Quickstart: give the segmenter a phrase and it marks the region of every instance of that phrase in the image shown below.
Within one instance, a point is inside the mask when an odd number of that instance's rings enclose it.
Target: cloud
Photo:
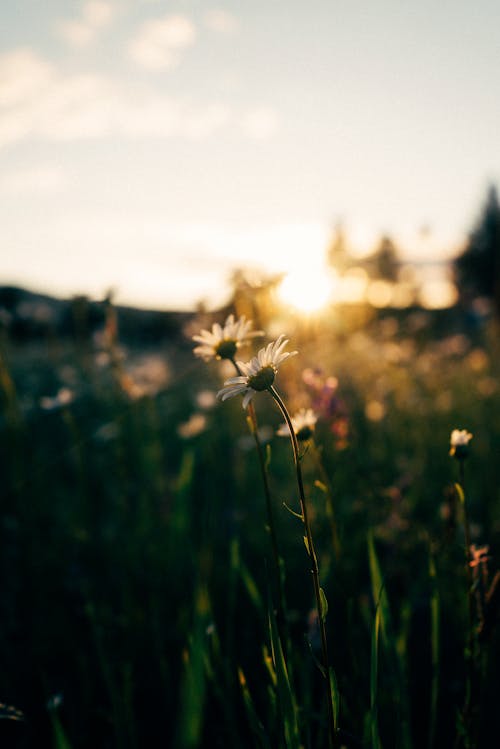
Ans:
[[[135,137],[172,137],[203,138],[233,123],[234,118],[229,107],[215,102],[198,104],[188,99],[165,95],[145,86],[132,85],[107,76],[92,74],[66,74],[29,49],[19,49],[0,57],[0,147],[31,137],[52,141],[85,139],[112,136]]]
[[[274,135],[279,125],[277,112],[267,107],[257,107],[241,115],[223,102],[198,102],[187,96],[170,96],[149,85],[134,83],[105,75],[82,73],[67,73],[28,48],[21,48],[0,56],[0,148],[30,138],[48,141],[84,140],[109,137],[138,138],[154,137],[158,138],[179,137],[201,139],[229,129],[251,139],[267,139]]]
[[[80,17],[75,19],[58,21],[56,25],[56,31],[66,42],[72,46],[79,47],[85,47],[92,43],[97,37],[100,31],[110,24],[114,14],[114,8],[112,4],[103,0],[90,0],[83,5]]]
[[[182,52],[194,44],[197,35],[195,27],[187,17],[180,15],[168,15],[162,18],[147,21],[139,29],[134,39],[129,44],[129,54],[132,60],[142,67],[154,71],[160,71],[172,68],[178,65],[182,56]]]
[[[207,11],[204,16],[205,25],[211,30],[223,34],[230,34],[235,32],[238,28],[238,22],[236,18],[226,11],[219,9],[212,9],[214,10]]]

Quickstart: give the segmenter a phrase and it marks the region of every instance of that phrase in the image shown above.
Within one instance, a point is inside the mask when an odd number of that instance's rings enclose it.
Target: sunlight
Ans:
[[[305,269],[296,268],[285,276],[278,289],[278,295],[282,303],[289,305],[303,312],[318,312],[331,301],[333,288],[333,280],[329,271],[319,266]]]
[[[442,309],[451,307],[457,303],[458,299],[458,292],[454,283],[446,279],[430,280],[425,282],[419,294],[420,303],[427,309]]]

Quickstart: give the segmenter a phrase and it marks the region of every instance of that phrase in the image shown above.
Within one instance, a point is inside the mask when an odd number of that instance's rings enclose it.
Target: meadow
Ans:
[[[320,317],[306,317],[237,296],[232,307],[217,314],[193,313],[179,332],[147,345],[121,341],[119,319],[111,307],[97,334],[15,340],[4,326],[0,350],[1,444],[0,595],[0,746],[64,749],[157,747],[198,748],[326,749],[330,746],[387,748],[490,747],[499,743],[500,638],[498,626],[500,535],[500,349],[496,320],[471,321],[463,311],[383,310],[332,307]],[[247,363],[255,352],[284,333],[291,356],[280,364],[273,383],[291,414],[311,408],[316,419],[299,445],[299,466],[312,536],[307,542],[291,439],[277,434],[284,417],[267,388],[252,393],[253,421],[242,407],[240,395],[222,402],[214,396],[235,373],[231,360],[195,357],[192,337],[230,314],[245,316],[266,333],[238,349],[237,359]],[[313,537],[321,584],[319,607],[310,573]],[[464,429],[473,437],[450,456],[450,434]],[[322,628],[329,648],[325,667]],[[333,715],[327,710],[330,685]]]

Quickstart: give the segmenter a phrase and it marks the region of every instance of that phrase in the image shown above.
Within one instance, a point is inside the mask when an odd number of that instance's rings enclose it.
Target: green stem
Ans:
[[[326,488],[326,498],[327,514],[330,520],[332,535],[332,542],[337,562],[340,557],[340,544],[336,519],[333,496],[333,489],[330,480],[323,463],[320,452],[313,438],[311,444],[315,462],[322,481]]]
[[[298,442],[289,414],[283,401],[272,384],[268,389],[278,406],[289,429],[293,452],[302,518],[305,530],[309,557],[311,561],[311,569],[318,620],[320,631],[324,676],[326,683],[330,745],[336,748],[336,731],[331,680],[330,676],[325,622],[323,614],[318,562],[313,540],[303,482]]]
[[[280,630],[282,629],[286,630],[286,618],[285,613],[286,609],[282,576],[282,564],[274,519],[266,459],[261,441],[258,434],[258,425],[254,405],[250,402],[247,409],[249,418],[251,422],[251,430],[255,442],[264,490],[266,506],[267,519],[276,574],[276,584],[279,604],[277,617]],[[243,375],[236,361],[232,358],[231,360],[238,374]],[[282,646],[285,647],[285,641]]]
[[[459,479],[462,490],[463,498],[463,516],[465,543],[465,554],[468,609],[468,629],[466,663],[466,691],[464,707],[464,723],[469,738],[471,733],[472,712],[473,686],[475,667],[475,651],[474,618],[473,582],[470,564],[471,558],[471,545],[470,524],[465,494],[464,480],[465,480],[464,462],[463,458],[459,460]]]

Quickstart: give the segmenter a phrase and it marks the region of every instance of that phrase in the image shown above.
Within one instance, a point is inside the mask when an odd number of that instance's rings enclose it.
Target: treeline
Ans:
[[[191,313],[149,310],[113,305],[110,297],[96,301],[82,295],[75,296],[69,299],[60,299],[47,295],[35,293],[22,288],[11,286],[2,286],[0,290],[0,329],[7,330],[11,340],[24,341],[46,337],[69,338],[83,342],[89,340],[108,325],[111,310],[122,341],[126,343],[135,343],[146,344],[174,338],[182,343],[182,330]]]

